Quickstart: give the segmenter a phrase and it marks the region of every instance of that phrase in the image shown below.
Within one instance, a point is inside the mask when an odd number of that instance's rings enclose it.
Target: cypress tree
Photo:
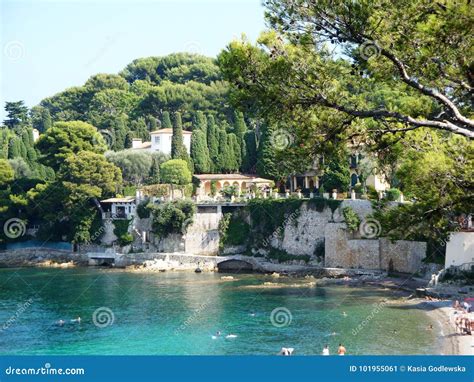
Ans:
[[[147,118],[148,124],[148,130],[151,132],[155,131],[159,128],[158,127],[157,121],[155,117],[151,115],[150,114]]]
[[[207,145],[207,120],[203,112],[199,111],[195,114],[194,119],[194,130],[198,129],[202,131],[203,132],[205,137],[206,143]]]
[[[210,170],[210,163],[209,152],[206,144],[206,140],[204,132],[199,129],[195,129],[192,136],[191,141],[191,156],[194,166],[195,172],[200,173],[208,173]]]
[[[220,129],[218,132],[218,136],[219,138],[218,142],[219,154],[218,152],[217,166],[220,171],[225,173],[231,171],[231,160],[229,156],[229,148],[227,142],[227,134],[225,130]]]
[[[237,137],[234,133],[230,133],[229,135],[228,133],[228,143],[230,160],[231,168],[234,171],[238,171],[240,167],[241,163],[241,150],[238,138]]]
[[[150,168],[148,183],[151,184],[156,184],[160,182],[160,162],[158,156],[154,155],[152,157],[152,164]]]
[[[51,117],[49,110],[50,109],[44,108],[41,112],[41,123],[39,131],[42,132],[44,132],[52,126],[52,122]]]
[[[114,133],[115,137],[113,148],[116,151],[123,150],[125,147],[125,142],[127,131],[125,120],[123,117],[118,117],[120,118],[115,119],[112,126],[112,129]]]
[[[242,140],[247,129],[243,115],[241,112],[235,112],[234,115],[234,129],[233,129],[235,134],[239,140],[239,142],[242,141]]]
[[[130,148],[131,148],[133,143],[134,133],[131,131],[130,131],[126,134],[124,146],[125,149]]]
[[[249,129],[244,135],[242,147],[243,152],[242,161],[242,168],[244,172],[254,173],[256,171],[257,153],[257,147],[256,136],[255,131]]]
[[[211,166],[210,170],[214,173],[219,171],[218,162],[219,151],[218,136],[218,131],[216,123],[215,125],[215,120],[213,116],[209,115],[207,119],[207,142],[209,153],[209,157],[211,162]]]
[[[9,144],[8,155],[8,159],[13,159],[21,156],[20,145],[20,141],[17,137],[13,137],[15,138],[10,139]]]
[[[188,164],[188,166],[191,171],[193,170],[193,166],[184,143],[183,135],[182,120],[180,112],[175,112],[174,117],[173,133],[172,137],[171,148],[171,155],[172,159],[180,159],[185,160]]]
[[[284,175],[278,167],[278,161],[277,161],[275,148],[272,140],[273,126],[267,126],[263,128],[263,132],[258,149],[256,166],[257,174],[260,176],[272,179],[276,181],[280,181],[284,179]]]
[[[161,123],[162,128],[171,128],[173,127],[171,122],[170,115],[168,111],[164,111],[162,114],[162,125]]]
[[[131,127],[131,128],[134,132],[136,138],[140,138],[143,140],[148,140],[149,138],[149,134],[145,119],[143,118],[138,118],[138,120],[132,122]]]

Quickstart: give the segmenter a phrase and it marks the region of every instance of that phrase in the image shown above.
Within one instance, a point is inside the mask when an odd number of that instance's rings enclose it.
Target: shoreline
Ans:
[[[474,355],[474,335],[462,335],[456,332],[454,324],[451,319],[453,310],[451,306],[452,302],[448,300],[432,301],[421,300],[422,307],[433,321],[436,321],[441,330],[439,338],[442,340],[443,351],[442,355]]]

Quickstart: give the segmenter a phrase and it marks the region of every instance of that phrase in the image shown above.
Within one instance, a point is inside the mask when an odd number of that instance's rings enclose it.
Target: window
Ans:
[[[154,143],[156,144],[160,144],[160,136],[154,136]]]

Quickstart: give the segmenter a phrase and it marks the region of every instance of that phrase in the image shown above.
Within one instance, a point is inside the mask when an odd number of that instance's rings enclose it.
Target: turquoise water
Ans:
[[[342,341],[350,354],[439,354],[441,350],[434,331],[425,330],[428,324],[433,323],[423,311],[416,309],[400,309],[399,305],[389,304],[380,309],[381,300],[394,298],[393,292],[372,288],[363,289],[343,286],[325,287],[308,287],[308,279],[273,278],[260,275],[234,275],[235,281],[221,281],[221,274],[205,273],[173,273],[141,274],[122,271],[86,268],[76,269],[0,269],[0,354],[118,355],[139,354],[158,354],[177,355],[276,354],[281,347],[294,347],[296,354],[319,354],[327,342],[332,354]],[[114,323],[100,328],[94,324],[93,317],[95,310],[106,307],[113,312]],[[112,315],[96,317],[98,325],[110,323]],[[278,282],[283,288],[261,287],[264,282]],[[271,312],[280,307],[281,314],[274,315],[274,326],[271,320]],[[78,316],[83,320],[80,324],[69,321]],[[67,322],[62,327],[55,324],[60,318]],[[223,335],[215,339],[211,336],[220,330]],[[235,334],[236,338],[224,338],[229,334]]]

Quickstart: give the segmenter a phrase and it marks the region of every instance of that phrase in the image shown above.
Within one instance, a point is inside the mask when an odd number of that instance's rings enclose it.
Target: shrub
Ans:
[[[188,226],[193,222],[193,218],[196,208],[193,202],[186,200],[175,200],[177,201],[167,202],[151,207],[153,217],[152,226],[154,233],[161,237],[165,237],[170,234],[178,234],[179,233],[184,234]]]
[[[113,220],[114,228],[113,232],[118,239],[118,242],[121,246],[129,244],[134,241],[133,240],[133,236],[128,233],[129,226],[132,220],[128,220]]]
[[[237,188],[236,186],[225,186],[221,191],[221,192],[225,197],[230,198],[233,196],[237,196],[238,193]]]
[[[289,254],[285,251],[274,248],[271,248],[268,254],[267,255],[268,258],[277,260],[279,263],[296,260],[302,260],[307,263],[311,260],[309,255],[293,255]]]
[[[359,228],[361,222],[359,217],[357,214],[351,207],[347,206],[342,209],[343,216],[348,229],[352,232],[356,232]]]
[[[378,200],[378,193],[375,188],[374,186],[367,186],[367,195],[370,200]]]
[[[150,206],[148,200],[146,200],[142,202],[137,206],[137,214],[141,220],[142,219],[149,218],[150,216]]]
[[[129,233],[125,233],[127,234],[121,235],[118,239],[118,241],[121,246],[125,246],[131,244],[134,240],[133,236]]]
[[[387,200],[392,201],[397,201],[400,197],[401,193],[399,189],[395,188],[391,188],[385,192],[386,198]]]
[[[250,231],[250,226],[244,220],[240,213],[226,213],[224,215],[219,223],[220,242],[220,246],[221,250],[225,245],[242,245],[246,243],[248,239]]]
[[[354,191],[355,193],[362,194],[364,191],[363,185],[361,183],[357,183],[354,187]]]

